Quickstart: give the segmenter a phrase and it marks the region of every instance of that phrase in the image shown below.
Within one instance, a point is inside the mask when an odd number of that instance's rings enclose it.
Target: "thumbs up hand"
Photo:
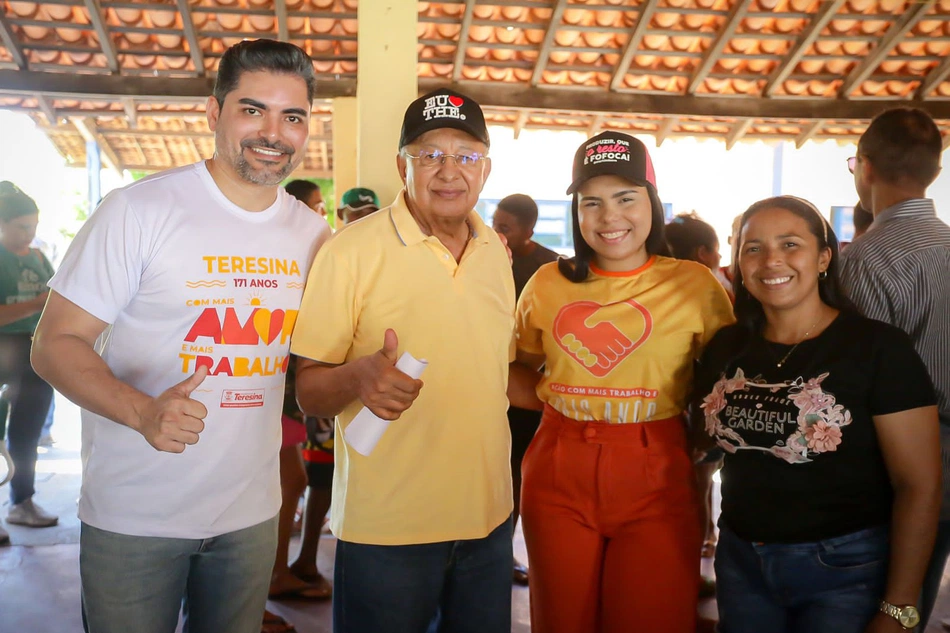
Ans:
[[[201,367],[192,375],[151,400],[139,414],[139,422],[136,428],[156,450],[175,453],[183,452],[186,446],[196,444],[205,426],[203,420],[208,414],[206,406],[190,397],[192,393],[204,380],[208,374],[208,367]]]
[[[388,328],[384,335],[383,347],[375,353],[359,359],[361,366],[358,376],[359,384],[359,397],[363,404],[382,420],[397,420],[403,412],[409,408],[419,394],[423,384],[421,380],[414,379],[394,367],[398,357],[398,339],[394,330]]]

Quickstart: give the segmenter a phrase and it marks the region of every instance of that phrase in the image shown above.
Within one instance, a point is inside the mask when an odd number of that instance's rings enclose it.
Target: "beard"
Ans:
[[[231,157],[231,164],[241,179],[252,184],[266,186],[275,186],[283,182],[298,165],[302,159],[302,155],[298,157],[292,147],[280,142],[269,143],[260,139],[255,140],[243,140],[240,145],[242,150],[249,149],[256,147],[281,152],[287,156],[287,162],[281,166],[276,165],[264,167],[253,167],[244,156],[243,151],[237,153]]]

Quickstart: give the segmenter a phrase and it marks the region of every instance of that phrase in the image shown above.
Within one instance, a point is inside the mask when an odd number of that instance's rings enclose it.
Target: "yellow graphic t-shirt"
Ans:
[[[586,282],[574,283],[560,275],[556,262],[542,266],[526,285],[518,304],[516,320],[518,350],[545,356],[545,373],[538,387],[539,398],[566,416],[580,421],[603,420],[612,423],[635,423],[674,417],[684,411],[693,376],[693,364],[715,332],[734,321],[733,311],[726,292],[705,265],[653,255],[640,269],[622,273],[605,272],[593,267]]]

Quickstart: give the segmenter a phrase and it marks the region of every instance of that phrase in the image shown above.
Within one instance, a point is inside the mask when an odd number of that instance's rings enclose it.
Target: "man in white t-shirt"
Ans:
[[[215,134],[216,154],[211,160],[159,173],[109,194],[75,239],[50,285],[50,298],[36,333],[32,357],[36,372],[83,409],[80,567],[86,633],[174,633],[183,601],[186,633],[258,633],[274,560],[280,494],[278,468],[280,420],[291,333],[313,255],[330,234],[326,221],[278,187],[304,157],[315,82],[311,59],[297,46],[264,39],[235,44],[221,58],[214,94],[207,102],[208,124]]]

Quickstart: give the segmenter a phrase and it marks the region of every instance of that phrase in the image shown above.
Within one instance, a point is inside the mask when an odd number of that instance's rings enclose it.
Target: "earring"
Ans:
[[[827,270],[824,270],[819,273],[818,277],[820,280],[824,280],[828,277],[828,273]]]

